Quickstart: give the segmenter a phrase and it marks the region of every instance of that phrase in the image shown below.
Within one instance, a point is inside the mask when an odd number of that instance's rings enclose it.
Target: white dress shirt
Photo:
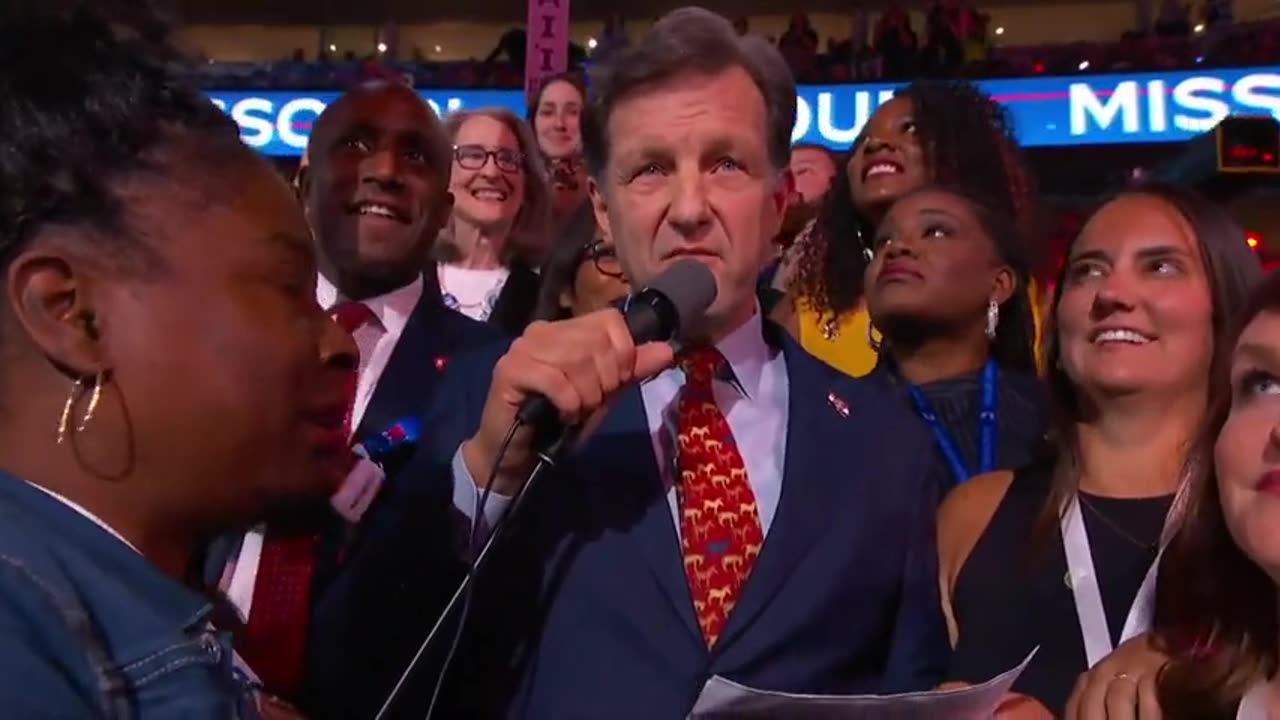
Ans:
[[[716,345],[732,372],[732,380],[713,379],[713,394],[727,421],[745,463],[749,483],[755,496],[763,532],[767,536],[781,496],[785,458],[788,417],[789,385],[784,356],[765,342],[759,313]],[[683,371],[673,367],[642,383],[641,392],[649,429],[676,532],[680,526],[675,486],[677,412],[679,393],[685,382]],[[480,494],[459,449],[453,457],[454,505],[473,522]],[[494,492],[487,499],[483,514],[483,534],[493,527],[512,499]]]
[[[357,393],[352,418],[353,429],[359,426],[382,374],[406,325],[408,320],[421,298],[424,286],[422,277],[418,276],[410,284],[386,294],[363,301],[377,319],[377,323],[369,323],[357,329],[353,334],[360,353]],[[321,307],[329,309],[344,301],[336,287],[321,275],[317,283],[317,300]]]
[[[421,298],[424,285],[419,275],[413,282],[389,293],[362,301],[372,312],[377,320],[356,329],[353,335],[360,353],[357,390],[352,416],[352,430],[358,427],[367,409],[379,381],[410,316]],[[260,525],[247,532],[236,556],[230,559],[220,585],[228,599],[239,612],[243,621],[247,622],[251,611],[265,533],[265,525]],[[335,286],[323,276],[318,276],[316,298],[321,307],[330,309],[344,300]]]

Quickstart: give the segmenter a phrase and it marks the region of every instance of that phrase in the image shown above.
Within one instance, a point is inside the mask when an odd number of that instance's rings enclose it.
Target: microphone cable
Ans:
[[[474,576],[479,555],[475,552],[478,544],[486,506],[502,462],[516,434],[524,425],[518,413],[503,440],[484,488],[473,507],[473,519],[466,550],[468,554],[467,570],[464,577],[465,589],[456,627],[449,649],[441,666],[425,719],[430,720],[433,716],[449,669],[459,648],[471,607],[474,594]],[[490,537],[494,537],[509,513],[504,512],[493,528]]]
[[[578,427],[567,428],[555,441],[537,454],[538,462],[527,476],[525,481],[512,497],[509,505],[495,524],[479,552],[468,559],[466,572],[459,586],[385,700],[374,720],[384,720],[419,663],[457,606],[461,603],[461,609],[450,647],[441,666],[426,717],[428,720],[434,715],[448,671],[458,650],[472,602],[474,578],[527,495],[529,489],[544,471],[555,466],[562,450],[570,446],[577,436]],[[480,523],[483,519],[483,510],[490,496],[498,471],[516,433],[527,424],[518,416],[509,429],[498,451],[485,487],[474,506],[468,552],[478,543]]]

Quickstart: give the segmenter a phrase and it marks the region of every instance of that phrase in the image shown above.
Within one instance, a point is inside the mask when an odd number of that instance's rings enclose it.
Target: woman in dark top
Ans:
[[[934,434],[944,493],[973,475],[1025,464],[1043,439],[1046,397],[1035,374],[1034,323],[1029,296],[1027,264],[1020,235],[1011,221],[958,189],[926,188],[906,195],[892,206],[876,234],[864,284],[872,323],[882,334],[881,358],[875,373],[894,384]]]
[[[1040,462],[1015,473],[999,472],[976,478],[949,496],[939,513],[940,583],[954,647],[950,679],[976,684],[1013,667],[1038,647],[1034,661],[1014,685],[1014,702],[1060,716],[1078,676],[1123,641],[1149,627],[1157,555],[1172,498],[1187,476],[1203,464],[1192,445],[1205,418],[1210,375],[1220,371],[1230,350],[1222,340],[1227,319],[1236,316],[1261,268],[1239,229],[1221,209],[1186,191],[1155,186],[1128,191],[1100,207],[1070,249],[1056,288],[1053,309],[1056,331],[1050,342],[1051,386],[1059,413],[1051,452]]]
[[[604,308],[627,294],[630,287],[624,276],[612,243],[603,238],[599,230],[591,203],[587,200],[569,216],[563,233],[555,245],[542,271],[542,283],[534,316],[535,320],[555,321],[586,314]]]

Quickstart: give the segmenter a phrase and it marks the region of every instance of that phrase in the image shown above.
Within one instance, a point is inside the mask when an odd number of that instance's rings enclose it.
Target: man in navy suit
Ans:
[[[331,104],[315,123],[308,150],[308,163],[296,182],[316,242],[319,272],[315,299],[346,325],[361,350],[349,424],[353,444],[367,442],[399,420],[423,415],[446,365],[475,348],[501,339],[499,332],[444,307],[433,273],[421,273],[432,241],[449,214],[452,199],[448,191],[452,152],[435,112],[411,89],[398,84],[379,82],[359,86]],[[363,648],[343,617],[334,617],[324,592],[340,571],[339,560],[377,518],[376,497],[381,491],[375,476],[353,473],[348,482],[369,484],[339,491],[348,501],[334,504],[345,517],[329,512],[298,522],[297,512],[279,519],[302,526],[286,534],[314,535],[310,566],[299,569],[277,565],[272,549],[284,521],[250,532],[231,553],[221,585],[248,624],[240,647],[269,688],[296,699],[303,690],[307,632],[314,653],[358,656]],[[289,584],[304,586],[306,597],[280,597]],[[310,680],[321,696],[327,683]],[[287,658],[278,651],[292,644]]]
[[[754,286],[785,212],[796,86],[787,73],[775,73],[776,50],[738,38],[726,20],[703,10],[685,9],[669,14],[593,79],[583,126],[597,220],[613,241],[632,285],[642,287],[674,263],[693,257],[713,271],[719,294],[703,319],[689,328],[681,359],[664,343],[634,346],[619,312],[611,310],[552,324],[534,323],[493,366],[475,366],[450,386],[468,413],[455,444],[443,450],[455,511],[491,529],[535,462],[530,434],[519,432],[499,464],[494,460],[522,402],[534,392],[550,398],[566,421],[590,428],[584,443],[537,487],[477,581],[447,716],[555,718],[685,718],[707,678],[717,674],[772,690],[821,693],[906,691],[931,688],[942,675],[948,646],[937,597],[934,528],[936,497],[930,440],[881,381],[852,379],[815,360],[762,318]],[[412,573],[364,573],[362,589],[402,608]],[[416,675],[394,717],[419,717],[435,677]],[[412,532],[429,524],[410,512],[379,547],[409,552]],[[480,489],[493,476],[492,494],[476,519]],[[408,632],[416,623],[407,615],[396,626]]]

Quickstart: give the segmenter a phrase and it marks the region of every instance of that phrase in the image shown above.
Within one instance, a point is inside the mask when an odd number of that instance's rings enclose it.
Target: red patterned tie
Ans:
[[[760,551],[764,539],[753,491],[748,481],[746,468],[724,414],[714,400],[712,381],[726,361],[716,349],[693,352],[680,361],[687,379],[678,404],[678,468],[681,476],[677,486],[684,563],[699,623],[709,648],[713,646],[719,636]]]
[[[305,667],[306,636],[308,628],[311,588],[320,533],[274,525],[269,527],[262,549],[249,619],[236,649],[271,692],[287,697],[294,695],[300,688]],[[336,320],[349,334],[377,318],[363,303],[341,303],[330,310]],[[348,413],[345,420],[348,437],[351,433],[351,421],[359,373],[352,371],[348,385]]]

